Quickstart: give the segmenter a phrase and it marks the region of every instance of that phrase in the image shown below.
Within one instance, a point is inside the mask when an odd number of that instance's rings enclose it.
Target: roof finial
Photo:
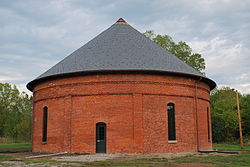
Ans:
[[[128,24],[123,18],[119,18],[115,24]]]

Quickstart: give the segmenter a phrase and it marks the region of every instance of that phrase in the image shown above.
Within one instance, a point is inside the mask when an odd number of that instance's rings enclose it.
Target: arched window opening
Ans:
[[[207,126],[208,132],[207,130],[208,136],[208,142],[210,142],[211,141],[210,136],[210,118],[209,109],[207,106]]]
[[[42,128],[43,126],[42,133],[42,143],[45,144],[47,143],[47,130],[48,116],[48,108],[46,105],[43,109],[43,124]]]
[[[175,119],[175,107],[173,103],[169,103],[167,106],[168,116],[168,140],[176,140],[176,134]]]

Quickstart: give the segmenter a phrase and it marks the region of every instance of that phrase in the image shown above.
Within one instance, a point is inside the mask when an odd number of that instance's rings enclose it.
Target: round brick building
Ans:
[[[59,152],[96,153],[100,152],[113,153],[157,153],[180,152],[193,152],[201,150],[212,150],[211,120],[210,113],[210,91],[216,86],[215,82],[204,76],[156,44],[129,25],[123,19],[119,19],[116,23],[34,80],[27,84],[27,88],[33,92],[34,96],[33,115],[32,150],[36,152]]]

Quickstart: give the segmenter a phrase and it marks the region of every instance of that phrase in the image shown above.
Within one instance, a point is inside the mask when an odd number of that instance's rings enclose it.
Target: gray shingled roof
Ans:
[[[28,89],[32,90],[34,86],[34,82],[38,82],[38,81],[48,77],[55,76],[72,73],[82,72],[105,71],[114,71],[112,70],[120,71],[118,70],[125,71],[127,70],[132,71],[155,71],[173,73],[196,76],[208,79],[200,73],[182,61],[165,50],[135,29],[129,25],[125,23],[118,24],[114,24],[109,28],[71,54],[34,80],[27,85]]]

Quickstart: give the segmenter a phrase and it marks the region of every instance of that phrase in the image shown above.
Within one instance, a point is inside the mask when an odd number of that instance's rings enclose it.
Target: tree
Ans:
[[[13,86],[7,83],[0,83],[0,137],[8,137],[14,139],[15,142],[17,140],[30,141],[31,135],[31,128],[32,108],[32,97],[28,96],[25,92],[20,93],[18,89],[17,89],[15,85]]]
[[[212,121],[213,135],[213,141],[217,142],[234,141],[238,130],[237,108],[237,107],[235,95],[234,91],[228,87],[224,87],[220,89],[216,89],[212,91],[210,100],[211,100]]]
[[[240,105],[241,111],[242,123],[243,135],[246,136],[250,136],[250,94],[246,94],[248,95],[243,95],[240,99]]]
[[[144,35],[159,45],[163,48],[183,61],[198,71],[201,72],[205,69],[205,62],[204,58],[202,58],[201,54],[197,53],[192,53],[192,50],[188,44],[182,41],[175,43],[171,37],[167,35],[157,35],[151,30],[144,32]]]
[[[18,99],[19,92],[17,88],[14,85],[13,88],[10,84],[4,83],[6,84],[0,83],[0,116],[1,114],[0,121],[0,136],[1,136],[7,133],[11,133],[13,131],[9,132],[9,128],[10,128],[9,124],[15,124],[14,119],[13,121],[12,117],[14,114],[16,107]],[[9,121],[7,126],[6,122]],[[6,118],[10,117],[10,119],[8,119]],[[10,120],[11,118],[12,120],[12,121]]]
[[[212,121],[213,133],[213,141],[216,142],[220,142],[235,141],[238,137],[239,139],[239,131],[237,107],[236,98],[236,94],[235,90],[234,90],[229,87],[224,87],[220,89],[216,89],[212,91],[210,100],[211,100]],[[241,111],[242,124],[243,134],[246,138],[250,133],[250,95],[243,95],[239,94],[239,98]]]
[[[31,136],[32,120],[32,97],[27,95],[26,93],[21,93],[20,95],[18,111],[22,113],[20,116],[21,120],[17,123],[15,129],[16,129],[18,133],[17,134],[17,139],[24,141],[29,141],[31,140]]]

